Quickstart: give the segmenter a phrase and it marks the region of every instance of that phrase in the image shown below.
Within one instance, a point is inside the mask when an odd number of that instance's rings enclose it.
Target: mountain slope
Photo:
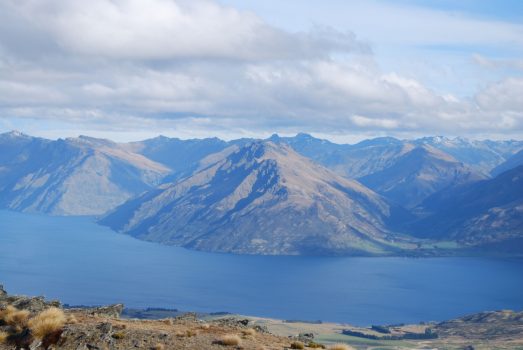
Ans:
[[[393,163],[397,158],[406,152],[410,147],[407,143],[393,138],[387,137],[366,140],[354,145],[344,144],[336,144],[329,141],[315,138],[310,135],[301,133],[293,137],[280,137],[274,134],[269,140],[276,143],[288,145],[301,155],[305,156],[343,176],[355,179],[379,171]]]
[[[426,214],[423,218],[411,225],[411,232],[419,236],[436,238],[453,239],[469,245],[475,245],[498,244],[502,242],[517,241],[511,248],[522,250],[523,246],[523,165],[503,173],[493,179],[486,180],[456,188],[451,191],[443,191],[426,199],[419,209]]]
[[[169,173],[169,169],[142,156],[128,151],[110,141],[84,137],[53,141],[29,136],[17,133],[0,134],[0,207],[27,212],[38,212],[56,215],[94,215],[101,214],[134,196],[157,185],[163,177]]]
[[[289,147],[268,142],[255,142],[234,150],[228,155],[189,177],[175,183],[165,185],[124,204],[101,220],[102,224],[142,239],[211,251],[260,254],[382,254],[395,249],[390,240],[398,239],[385,228],[387,221],[392,220],[396,209],[391,207],[378,195],[357,182],[343,178],[299,155]]]
[[[171,169],[172,172],[167,180],[172,180],[189,175],[197,168],[200,161],[210,155],[222,151],[231,144],[217,138],[195,139],[184,140],[160,136],[155,138],[137,142],[132,142],[125,145],[127,149],[135,153],[138,153],[156,162],[163,164]]]
[[[432,194],[444,188],[481,180],[485,177],[480,175],[448,155],[428,145],[412,148],[395,160],[392,165],[382,170],[358,179],[362,183],[393,201],[406,207],[414,207]]]
[[[523,150],[522,150],[512,156],[503,163],[499,165],[491,171],[491,176],[496,176],[504,172],[517,167],[523,165]]]
[[[457,137],[452,139],[440,136],[422,138],[411,141],[417,145],[428,145],[438,149],[450,155],[459,161],[469,166],[477,172],[488,176],[492,169],[502,163],[514,154],[523,148],[523,142],[511,140],[505,141],[479,140],[469,140],[465,138]]]

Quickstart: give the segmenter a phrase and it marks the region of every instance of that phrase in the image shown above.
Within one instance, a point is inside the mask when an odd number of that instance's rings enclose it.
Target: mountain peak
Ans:
[[[25,134],[20,131],[16,130],[11,130],[11,131],[1,134],[0,135],[1,136],[7,137],[10,138],[29,138],[31,137]]]

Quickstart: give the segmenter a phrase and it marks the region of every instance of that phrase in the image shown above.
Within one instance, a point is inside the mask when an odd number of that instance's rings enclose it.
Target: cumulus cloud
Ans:
[[[169,59],[180,58],[203,59],[259,60],[270,59],[290,59],[326,56],[333,52],[369,51],[368,45],[358,41],[352,33],[340,33],[328,28],[315,28],[307,33],[289,33],[269,25],[252,13],[239,11],[233,8],[221,6],[209,0],[150,0],[145,3],[139,0],[93,0],[88,3],[82,0],[63,1],[59,0],[32,0],[24,1],[10,0],[5,6],[7,10],[26,22],[34,24],[39,31],[46,33],[51,40],[62,48],[72,53],[121,59]]]
[[[490,84],[470,99],[434,91],[414,77],[382,71],[374,60],[371,48],[352,33],[316,26],[306,32],[289,32],[266,23],[255,14],[220,5],[210,0],[93,0],[88,2],[77,0],[5,0],[0,6],[0,118],[52,120],[83,128],[106,130],[196,130],[198,135],[229,132],[237,134],[303,131],[331,134],[374,130],[391,134],[420,133],[451,133],[523,130],[522,79],[513,78]]]

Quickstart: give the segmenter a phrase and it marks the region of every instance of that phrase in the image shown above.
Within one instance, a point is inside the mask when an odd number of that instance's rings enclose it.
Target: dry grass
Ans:
[[[305,347],[304,343],[303,343],[299,341],[295,341],[291,343],[290,348],[293,349],[304,349]]]
[[[125,333],[121,332],[116,332],[111,335],[111,337],[118,340],[121,339],[125,338]]]
[[[152,346],[152,350],[163,350],[165,349],[165,345],[160,343],[156,344],[153,348]]]
[[[6,332],[0,331],[0,344],[2,344],[6,342],[9,336],[10,335]]]
[[[70,324],[78,324],[79,322],[75,316],[71,314],[67,318],[67,323]]]
[[[29,327],[36,338],[42,339],[46,336],[56,332],[62,329],[66,321],[66,317],[62,310],[55,308],[50,308],[41,312],[36,316],[29,321]]]
[[[178,331],[174,334],[178,337],[193,337],[197,335],[199,335],[198,334],[197,330],[187,330],[185,331]]]
[[[173,324],[173,320],[169,318],[161,320],[161,322],[167,325],[168,325],[172,326]]]
[[[324,349],[326,348],[325,345],[313,342],[314,341],[312,341],[308,343],[307,347],[315,349],[319,348]]]
[[[355,349],[346,344],[339,343],[339,344],[330,345],[329,350],[353,350]]]
[[[210,325],[207,323],[205,323],[201,325],[201,328],[206,330],[210,328]]]
[[[256,335],[256,330],[252,328],[247,328],[249,329],[242,330],[242,334],[245,336],[252,336]]]
[[[2,315],[2,318],[5,323],[15,328],[20,330],[27,326],[27,323],[30,316],[30,312],[26,310],[19,310],[12,306],[8,306],[4,311]]]
[[[224,335],[216,342],[222,345],[229,346],[237,346],[241,345],[241,338],[237,335],[232,335],[228,334],[230,335]]]

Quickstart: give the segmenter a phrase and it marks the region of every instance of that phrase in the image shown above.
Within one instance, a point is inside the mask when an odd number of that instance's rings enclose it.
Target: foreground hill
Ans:
[[[62,139],[55,141],[32,137],[14,132],[0,135],[0,207],[27,212],[37,212],[56,215],[90,215],[101,214],[134,196],[157,185],[170,170],[165,166],[150,160],[138,154],[130,152],[111,141],[91,138],[82,136],[78,138]]]
[[[355,181],[346,179],[298,154],[289,147],[268,142],[254,142],[245,146],[234,148],[232,152],[185,179],[160,187],[124,204],[101,220],[102,224],[142,239],[212,251],[261,254],[385,254],[395,250],[398,238],[387,229],[387,224],[397,219],[403,212],[387,203],[382,197]]]
[[[372,349],[395,350],[404,349],[520,349],[523,345],[523,312],[508,311],[483,312],[440,323],[431,322],[414,325],[401,325],[362,327],[320,322],[309,323],[232,315],[218,316],[184,313],[161,309],[150,309],[143,313],[149,315],[157,312],[157,319],[121,319],[122,304],[103,307],[63,309],[58,301],[47,302],[44,298],[7,295],[0,284],[0,350],[23,349],[41,350],[46,349],[81,350],[110,349],[142,349],[155,350],[178,349],[196,350],[207,349],[246,349],[269,350],[302,349],[328,349],[335,350]]]
[[[418,209],[424,213],[424,217],[410,226],[410,231],[421,236],[442,239],[452,239],[470,246],[490,246],[501,251],[523,251],[523,165],[503,173],[494,178],[463,186],[450,190],[441,192],[428,198]]]

